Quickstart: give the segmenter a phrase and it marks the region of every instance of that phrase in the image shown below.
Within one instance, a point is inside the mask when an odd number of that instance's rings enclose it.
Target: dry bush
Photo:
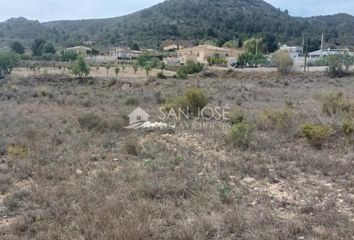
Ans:
[[[322,103],[322,112],[328,116],[330,117],[332,116],[339,115],[348,114],[354,111],[354,103],[351,102],[344,98],[344,96],[343,92],[339,91],[335,91],[330,93],[329,93],[321,97]]]
[[[293,60],[288,53],[284,52],[277,52],[273,55],[272,62],[276,67],[279,73],[284,74],[286,74],[290,72],[294,64],[294,62]]]
[[[278,129],[284,132],[290,132],[294,127],[294,121],[295,115],[293,110],[289,109],[285,109],[281,110],[266,110],[258,117],[257,122],[258,128],[261,130],[266,130],[266,131]]]
[[[1,172],[0,177],[0,194],[4,194],[8,192],[11,188],[12,187],[13,179],[11,175],[9,174],[2,174]]]

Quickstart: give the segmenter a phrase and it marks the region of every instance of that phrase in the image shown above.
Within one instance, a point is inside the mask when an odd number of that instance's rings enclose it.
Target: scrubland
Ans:
[[[324,73],[295,73],[285,76],[272,73],[204,72],[184,80],[174,78],[162,79],[132,79],[124,76],[77,79],[64,74],[50,75],[12,76],[0,82],[0,239],[19,239],[93,239],[273,239],[283,240],[296,239],[354,239],[354,76],[337,79],[328,78]],[[201,89],[207,97],[208,106],[230,106],[231,112],[230,119],[222,123],[229,128],[200,130],[186,128],[182,130],[126,130],[127,115],[138,106],[149,112],[152,120],[158,120],[158,109],[171,100],[183,95],[190,88]]]

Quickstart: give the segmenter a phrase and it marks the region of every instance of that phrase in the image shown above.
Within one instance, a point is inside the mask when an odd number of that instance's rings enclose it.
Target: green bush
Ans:
[[[242,112],[238,111],[235,111],[231,113],[228,117],[229,117],[229,121],[232,125],[240,123],[244,121],[245,119],[244,114]]]
[[[350,137],[354,135],[354,120],[352,119],[347,119],[343,121],[342,126],[342,130],[344,134],[348,137]]]
[[[177,72],[177,77],[181,79],[187,79],[188,77],[188,72],[185,66],[182,66],[178,68],[176,74]]]
[[[229,133],[231,141],[232,142],[234,146],[236,146],[242,149],[246,149],[249,148],[252,136],[254,129],[252,125],[252,124],[245,122],[240,122],[242,123],[238,123],[232,126]]]
[[[184,66],[179,67],[177,70],[177,77],[183,79],[184,79],[188,78],[188,74],[193,74],[198,73],[202,71],[204,67],[203,65],[199,63],[195,63],[191,61],[188,61],[186,65]]]
[[[310,124],[306,124],[301,126],[301,131],[302,135],[306,138],[313,147],[320,149],[323,145],[333,133],[333,129],[326,125],[321,124],[317,125]]]
[[[208,98],[201,89],[196,88],[192,88],[187,90],[183,96],[178,97],[175,99],[171,100],[164,106],[165,110],[169,111],[169,110],[173,109],[177,110],[180,109],[184,111],[190,110],[188,111],[193,114],[197,114],[199,110],[203,109],[208,103]]]

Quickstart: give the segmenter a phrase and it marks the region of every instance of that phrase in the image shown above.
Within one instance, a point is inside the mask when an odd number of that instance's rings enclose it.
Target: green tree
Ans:
[[[133,43],[130,48],[132,49],[130,50],[134,50],[139,51],[140,49],[138,44],[134,43]]]
[[[17,54],[11,51],[0,51],[0,78],[2,78],[7,74],[11,74],[12,70],[17,64],[19,60],[19,58]]]
[[[244,51],[247,53],[256,54],[262,54],[263,52],[263,42],[262,38],[252,38],[250,39],[245,41],[243,44]]]
[[[265,36],[263,38],[263,48],[266,53],[271,53],[275,52],[278,48],[278,43],[275,36],[271,34],[265,34]]]
[[[150,72],[151,72],[152,68],[151,64],[149,62],[145,64],[144,67],[144,68],[146,72],[146,76],[149,76]]]
[[[12,50],[14,52],[18,54],[24,54],[25,50],[25,48],[20,42],[16,41],[17,42],[13,42],[10,47]]]
[[[90,72],[90,68],[86,62],[85,62],[84,58],[80,56],[73,65],[72,68],[72,73],[80,78],[88,76]]]
[[[46,41],[42,39],[35,39],[32,43],[31,49],[32,51],[32,55],[35,56],[41,56],[42,54],[43,47],[46,43]]]
[[[42,49],[42,53],[45,54],[55,54],[56,52],[55,46],[52,43],[48,42],[44,44]]]
[[[76,60],[78,56],[75,51],[71,50],[67,50],[69,51],[63,51],[61,57],[62,61],[67,61],[65,62],[74,61]]]

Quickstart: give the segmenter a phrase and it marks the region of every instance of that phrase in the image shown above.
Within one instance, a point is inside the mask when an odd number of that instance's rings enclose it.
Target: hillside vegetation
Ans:
[[[289,16],[287,11],[281,11],[261,0],[169,0],[144,10],[122,17],[108,19],[48,22],[41,24],[35,21],[27,21],[23,19],[12,19],[0,25],[0,38],[29,40],[35,38],[45,38],[66,45],[75,45],[87,40],[94,40],[100,45],[108,45],[129,44],[133,41],[148,47],[156,47],[160,41],[168,39],[188,39],[197,41],[218,40],[220,45],[227,40],[238,39],[243,39],[250,36],[259,35],[265,37],[269,34],[276,37],[278,41],[301,44],[303,36],[309,38],[319,46],[320,35],[324,32],[330,46],[352,46],[354,39],[354,17],[346,14],[306,18],[302,18]]]

